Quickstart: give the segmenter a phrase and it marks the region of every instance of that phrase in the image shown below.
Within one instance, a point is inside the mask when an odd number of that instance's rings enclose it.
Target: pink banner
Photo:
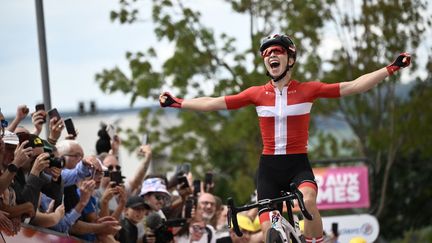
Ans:
[[[332,209],[355,208],[366,208],[370,206],[369,196],[368,175],[368,170],[366,166],[357,166],[353,167],[315,168],[313,169],[318,187],[318,194],[317,201],[319,209]]]

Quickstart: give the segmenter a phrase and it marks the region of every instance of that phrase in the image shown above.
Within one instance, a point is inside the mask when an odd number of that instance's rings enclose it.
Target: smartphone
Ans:
[[[178,176],[177,179],[177,184],[181,186],[179,187],[182,189],[189,187],[189,184],[187,179],[186,176]]]
[[[185,204],[185,218],[189,219],[190,218],[192,217],[192,210],[194,206],[195,202],[194,204],[194,198],[190,196],[189,196],[186,201]]]
[[[148,144],[148,137],[147,133],[144,133],[142,137],[141,144],[144,145]]]
[[[207,192],[209,191],[209,187],[213,182],[213,173],[211,172],[207,172],[205,175],[205,191]]]
[[[56,108],[54,108],[48,111],[48,115],[50,120],[53,118],[57,118],[57,122],[58,121],[62,118],[61,117],[59,113]]]
[[[115,129],[113,125],[112,124],[108,124],[106,128],[106,131],[109,136],[111,140],[114,140],[115,133]]]
[[[195,197],[197,195],[201,192],[201,180],[195,179],[193,182],[194,192]]]
[[[123,184],[123,178],[121,172],[122,171],[111,171],[110,174],[110,181],[115,182],[115,185],[119,185]]]
[[[42,102],[41,104],[37,104],[35,107],[35,111],[44,110],[45,110],[45,106]],[[46,118],[44,115],[43,122],[44,123],[46,123]]]
[[[35,111],[44,110],[45,110],[45,106],[42,102],[41,104],[37,104],[35,107]]]
[[[77,136],[75,128],[71,117],[68,118],[64,120],[64,121],[67,132],[69,134],[73,135],[75,137]]]

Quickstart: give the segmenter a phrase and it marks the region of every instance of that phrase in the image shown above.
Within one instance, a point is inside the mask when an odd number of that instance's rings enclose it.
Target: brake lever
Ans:
[[[303,199],[303,195],[301,191],[296,187],[294,183],[291,183],[290,185],[292,193],[294,193],[297,199],[299,207],[304,217],[309,220],[313,220],[313,216],[308,212],[305,206]]]
[[[243,233],[240,230],[238,225],[237,216],[237,211],[234,205],[234,202],[232,198],[231,197],[227,199],[228,211],[227,217],[228,223],[228,227],[231,228],[231,222],[234,229],[234,231],[238,237],[242,237]]]

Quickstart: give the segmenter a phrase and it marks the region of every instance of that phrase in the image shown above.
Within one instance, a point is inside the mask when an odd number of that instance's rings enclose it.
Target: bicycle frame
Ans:
[[[295,242],[299,243],[303,242],[300,237],[301,237],[301,232],[297,225],[293,226],[279,213],[280,212],[276,210],[274,211],[270,211],[269,214],[271,224],[271,228],[273,228],[280,232],[283,242],[290,242],[289,239],[291,236],[291,242]],[[294,223],[298,225],[298,220],[294,220]]]
[[[306,219],[311,220],[313,219],[305,207],[302,194],[295,185],[294,183],[290,183],[291,193],[283,193],[282,197],[271,199],[265,199],[261,200],[256,203],[244,206],[236,207],[232,198],[228,198],[228,208],[229,210],[227,215],[228,225],[231,229],[232,226],[236,234],[240,237],[243,235],[239,228],[237,220],[237,213],[248,210],[253,208],[262,207],[266,207],[273,208],[278,203],[285,202],[288,210],[288,221],[276,210],[270,211],[271,227],[275,229],[280,232],[285,242],[289,242],[288,238],[291,232],[291,240],[296,240],[298,243],[302,242],[300,239],[301,234],[299,228],[297,231],[295,223],[291,208],[293,200],[297,200],[301,212]]]

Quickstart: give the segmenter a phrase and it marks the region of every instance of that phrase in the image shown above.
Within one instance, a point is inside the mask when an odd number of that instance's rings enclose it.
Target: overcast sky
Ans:
[[[109,15],[110,11],[119,7],[118,0],[98,0],[86,1],[82,0],[66,1],[44,0],[44,9],[52,106],[62,110],[69,111],[76,110],[80,101],[86,102],[87,108],[90,100],[95,100],[99,107],[128,107],[129,99],[120,94],[105,95],[100,90],[95,80],[95,74],[103,70],[112,68],[117,65],[124,70],[128,70],[125,55],[126,51],[142,51],[156,44],[151,21],[130,25],[122,25],[110,22]],[[35,104],[43,100],[42,91],[36,21],[35,0],[20,0],[16,1],[0,0],[0,68],[1,98],[0,107],[5,115],[14,115],[18,104],[27,104],[32,111]],[[248,28],[244,28],[249,22],[244,16],[234,15],[229,5],[221,1],[193,1],[195,7],[203,11],[203,21],[210,26],[216,26],[216,32],[224,30],[231,34],[239,36],[243,35],[247,36]],[[172,50],[168,45],[158,50],[165,53],[166,58]],[[151,8],[150,1],[142,1],[143,8],[148,10],[148,15]],[[231,33],[222,26],[230,25],[232,28],[234,23],[244,27],[233,28]],[[142,105],[146,102],[140,99],[136,105]],[[221,15],[230,15],[230,18],[220,18]]]
[[[109,18],[110,11],[119,9],[118,0],[66,0],[62,1],[52,0],[44,0],[44,8],[52,105],[62,111],[76,111],[79,102],[84,101],[87,107],[91,100],[96,101],[98,107],[105,108],[122,107],[128,107],[129,98],[119,93],[107,95],[101,92],[95,80],[95,74],[105,69],[111,69],[117,65],[123,70],[128,71],[125,55],[126,51],[142,51],[151,46],[156,46],[159,55],[163,58],[170,57],[174,47],[156,41],[150,16],[151,6],[151,1],[140,1],[147,20],[138,24],[126,25],[111,22]],[[42,93],[35,5],[35,0],[0,0],[0,77],[1,91],[0,107],[6,116],[15,115],[16,107],[20,104],[27,104],[33,112],[34,105],[43,100]],[[233,13],[229,4],[222,0],[188,0],[186,4],[193,4],[193,8],[199,10],[202,14],[201,21],[207,26],[213,28],[217,35],[224,32],[237,38],[237,44],[238,48],[246,47],[249,34],[249,17]],[[324,55],[330,54],[333,48],[337,48],[338,42],[331,31],[325,31],[326,48],[321,48],[320,53]],[[147,104],[143,99],[138,99],[136,106]]]

